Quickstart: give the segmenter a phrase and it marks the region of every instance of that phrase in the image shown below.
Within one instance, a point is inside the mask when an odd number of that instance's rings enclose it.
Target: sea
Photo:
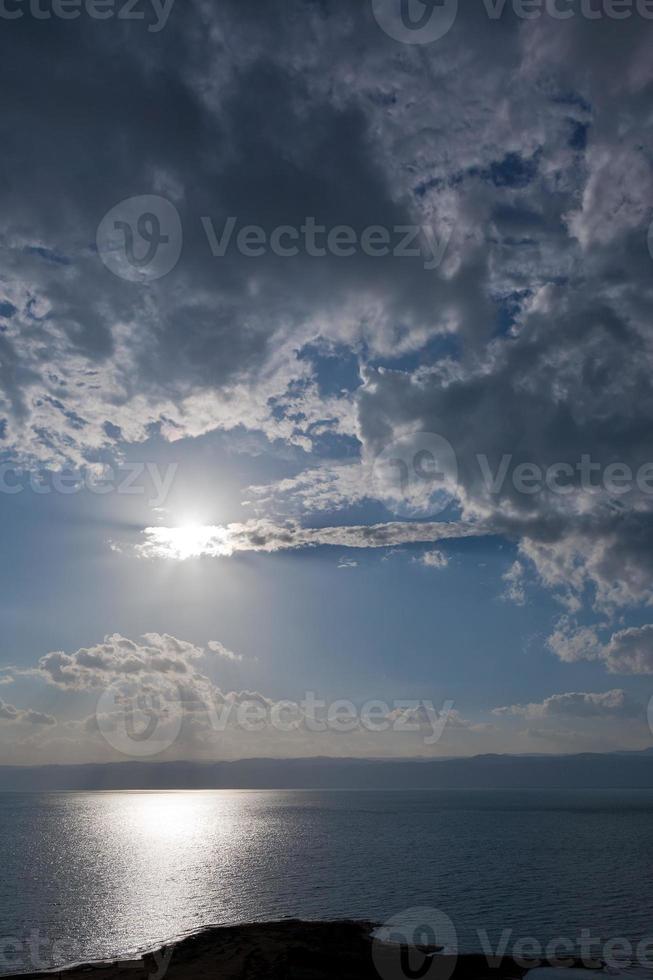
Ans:
[[[530,953],[586,949],[609,960],[608,972],[653,978],[653,791],[278,791],[205,791],[95,792],[0,794],[0,975],[54,968],[74,963],[119,959],[166,944],[211,925],[298,918],[312,919],[362,918],[394,928],[403,921],[420,921],[457,951]]]

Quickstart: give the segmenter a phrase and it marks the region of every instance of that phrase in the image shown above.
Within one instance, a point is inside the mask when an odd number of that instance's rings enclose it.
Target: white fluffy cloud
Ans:
[[[203,649],[165,634],[148,633],[143,637],[144,643],[133,641],[116,633],[106,637],[103,642],[70,654],[61,651],[49,653],[40,659],[35,672],[41,675],[49,683],[65,689],[79,690],[100,689],[116,678],[141,678],[151,675],[165,675],[182,680],[194,673],[196,661],[204,655]]]
[[[607,655],[606,659],[609,668],[613,673],[653,674],[653,625],[649,624],[638,628],[634,627],[621,630],[613,634],[607,649]]]
[[[553,695],[538,703],[520,704],[493,709],[493,714],[500,716],[512,715],[530,719],[561,718],[593,718],[612,717],[623,718],[644,717],[645,709],[622,689],[615,689],[602,693],[571,692]]]
[[[547,641],[550,648],[562,661],[575,662],[585,660],[603,662],[610,673],[621,674],[653,674],[653,625],[649,624],[643,626],[626,628],[613,633],[607,641],[602,641],[596,628],[577,626],[567,618],[563,618],[554,632]]]
[[[222,658],[228,661],[239,662],[243,660],[243,656],[229,649],[218,641],[212,641],[214,640],[208,642],[207,646],[209,650],[220,658]]]
[[[427,551],[419,557],[419,561],[425,568],[442,569],[448,567],[449,563],[449,557],[441,551],[435,549]]]
[[[0,699],[0,722],[8,722],[16,724],[25,723],[29,725],[40,726],[50,726],[56,724],[56,719],[50,715],[31,709],[21,709]]]
[[[515,561],[503,576],[503,581],[506,583],[504,592],[502,597],[518,606],[524,605],[526,601],[526,597],[524,585],[524,569],[523,564],[519,561]]]

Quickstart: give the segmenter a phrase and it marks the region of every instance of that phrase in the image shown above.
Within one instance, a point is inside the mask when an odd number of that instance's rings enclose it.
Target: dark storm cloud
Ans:
[[[431,332],[449,328],[450,303],[486,302],[471,275],[464,288],[409,258],[299,254],[291,260],[273,255],[257,261],[232,249],[220,260],[212,255],[201,218],[210,218],[218,233],[230,215],[271,232],[277,225],[301,226],[309,216],[328,229],[345,224],[360,234],[371,225],[392,229],[423,221],[437,236],[448,231],[419,209],[409,182],[395,180],[365,98],[340,96],[319,81],[344,31],[348,45],[373,55],[380,38],[366,16],[351,17],[345,6],[294,5],[294,17],[275,19],[268,4],[252,4],[245,18],[237,4],[195,5],[175,9],[166,30],[152,37],[138,24],[79,21],[36,22],[28,17],[5,25],[1,83],[8,96],[3,113],[3,151],[8,180],[3,203],[4,303],[18,310],[4,336],[5,403],[10,443],[51,460],[63,455],[90,456],[107,445],[106,422],[119,427],[127,440],[143,438],[149,425],[165,422],[177,436],[236,424],[228,398],[241,398],[240,421],[289,438],[300,425],[278,424],[264,407],[267,396],[282,396],[294,379],[306,383],[306,366],[295,362],[295,351],[323,334],[356,346],[362,341],[379,350],[417,347]],[[124,198],[158,193],[175,203],[184,229],[183,255],[177,268],[165,279],[142,288],[111,276],[98,259],[93,240],[102,215]],[[87,430],[73,433],[42,399],[51,393]]]

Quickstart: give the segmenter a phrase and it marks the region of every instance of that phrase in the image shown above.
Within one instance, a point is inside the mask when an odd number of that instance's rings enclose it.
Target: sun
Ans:
[[[169,546],[177,559],[184,560],[202,555],[206,546],[207,537],[212,529],[197,522],[186,522],[177,527],[168,529]]]
[[[231,531],[229,527],[218,525],[205,524],[196,520],[182,520],[174,526],[163,526],[159,525],[145,528],[143,532],[147,542],[138,549],[141,555],[153,558],[173,559],[179,561],[204,557],[225,557],[232,554]]]

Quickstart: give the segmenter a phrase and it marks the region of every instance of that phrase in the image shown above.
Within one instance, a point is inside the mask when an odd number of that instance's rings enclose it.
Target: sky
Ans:
[[[302,756],[450,757],[492,752],[559,753],[647,749],[653,742],[653,391],[653,230],[651,123],[653,5],[643,0],[443,0],[165,0],[2,0],[1,9],[2,165],[0,223],[0,762],[10,764]]]

